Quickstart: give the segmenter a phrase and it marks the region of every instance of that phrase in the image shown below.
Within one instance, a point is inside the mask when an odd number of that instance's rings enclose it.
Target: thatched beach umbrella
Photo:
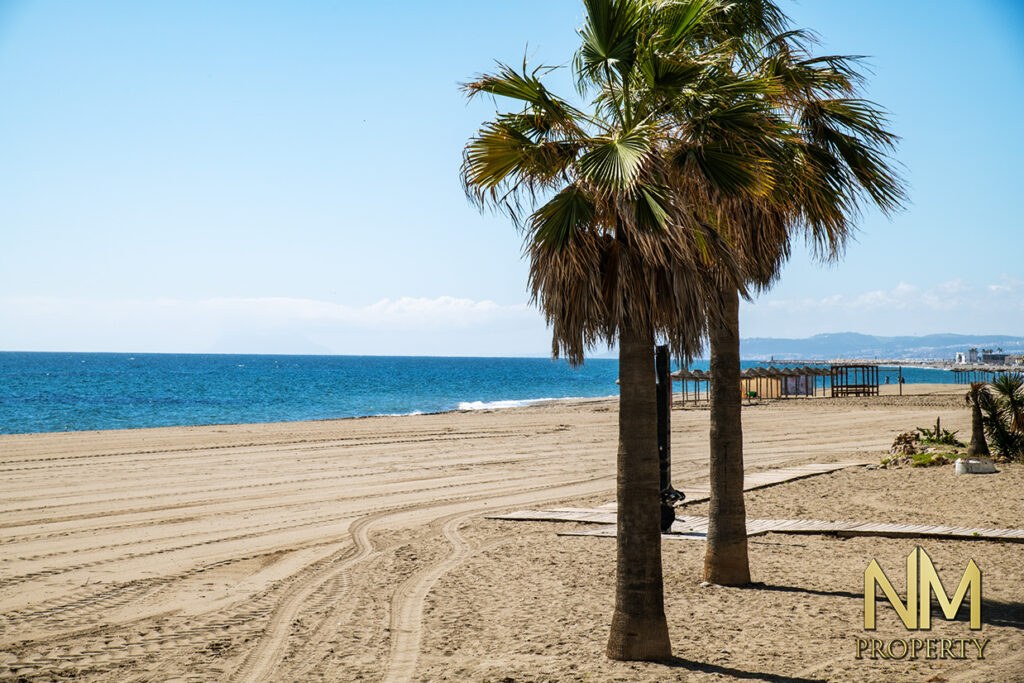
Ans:
[[[751,382],[755,377],[755,375],[752,368],[742,369],[740,373],[742,393],[745,397],[749,395]]]
[[[681,368],[670,375],[673,381],[682,381],[682,399],[685,403],[687,392],[687,383],[693,379],[692,373],[687,368]]]
[[[778,382],[779,390],[779,396],[782,397],[787,395],[785,389],[785,379],[787,375],[785,368],[769,367],[771,368],[767,368],[766,376]]]
[[[695,381],[696,393],[695,403],[700,399],[700,382],[707,382],[707,393],[710,397],[711,386],[710,381],[710,374],[700,369],[695,369],[691,373]]]
[[[770,372],[769,368],[763,367],[758,367],[753,369],[753,373],[757,379],[758,393],[759,396],[765,396],[764,386],[767,386],[770,376]]]
[[[799,368],[801,376],[809,378],[811,383],[811,389],[810,396],[815,396],[817,383],[815,378],[818,374],[816,368],[809,366],[804,366]]]

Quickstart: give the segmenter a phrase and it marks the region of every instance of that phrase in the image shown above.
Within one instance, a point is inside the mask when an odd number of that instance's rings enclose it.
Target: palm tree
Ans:
[[[767,35],[779,27],[782,15],[766,0],[703,1],[642,3],[658,18],[654,21],[666,35],[672,35],[678,25],[688,25],[689,41],[674,44],[672,52],[661,49],[632,62],[641,66],[609,87],[600,81],[613,65],[622,64],[622,57],[606,47],[616,42],[601,43],[590,29],[583,31],[584,44],[576,60],[584,77],[602,88],[607,99],[620,98],[629,86],[633,96],[656,101],[655,108],[670,120],[674,139],[666,145],[667,159],[676,171],[671,190],[700,223],[731,233],[731,224],[752,206],[765,206],[775,184],[769,165],[777,145],[791,137],[787,123],[774,114],[770,97],[782,94],[770,79],[754,73],[739,74],[733,67],[741,36],[757,33]],[[729,556],[743,558],[743,567],[726,575],[717,573],[709,578],[720,583],[747,583],[745,516],[742,504],[742,458],[728,457],[737,451],[726,446],[729,440],[742,441],[738,431],[727,433],[715,426],[739,430],[739,371],[738,336],[730,354],[723,340],[732,332],[727,321],[738,316],[738,298],[744,288],[728,278],[717,278],[722,284],[706,304],[718,314],[709,317],[709,335],[719,343],[712,346],[712,372],[728,365],[735,378],[736,396],[721,391],[712,393],[713,421],[712,481],[720,484],[712,496],[712,518],[708,547],[724,560]],[[719,98],[683,97],[663,85],[665,81],[686,83],[697,68],[711,70],[721,90]],[[739,490],[739,497],[720,495],[723,481]],[[735,539],[743,548],[722,552],[730,539]],[[735,420],[722,419],[728,410],[735,412]],[[706,55],[716,54],[711,67]],[[719,58],[724,50],[728,59]]]
[[[971,384],[964,400],[971,406],[972,414],[972,429],[970,442],[967,451],[967,456],[986,456],[990,454],[985,437],[982,407],[989,398],[984,383],[976,382]]]
[[[986,433],[994,448],[1000,456],[1011,459],[1024,459],[1024,379],[1020,376],[1003,375],[988,385],[980,403]]]
[[[772,125],[751,133],[750,141],[770,163],[770,193],[757,196],[710,192],[717,225],[738,255],[747,285],[752,291],[764,291],[773,284],[790,252],[792,238],[803,232],[822,259],[837,259],[854,227],[853,220],[866,202],[888,214],[898,208],[904,199],[902,184],[887,159],[897,139],[885,129],[885,118],[876,106],[857,97],[859,80],[855,57],[813,57],[807,52],[808,38],[804,32],[786,31],[766,39],[767,32],[786,24],[785,16],[769,1],[748,3],[757,11],[740,16],[742,23],[725,19],[726,33],[735,37],[735,66],[749,80],[765,79],[775,86],[764,90],[761,103],[773,111],[776,119],[790,123],[784,130]],[[742,585],[750,582],[743,494],[743,471],[738,310],[740,290],[726,285],[717,292],[717,302],[724,314],[710,325],[711,374],[714,388],[711,403],[710,466],[711,496],[704,580],[717,584]],[[751,19],[762,11],[760,22]]]
[[[504,210],[524,233],[533,303],[539,305],[553,331],[553,354],[581,364],[585,350],[600,342],[619,345],[620,398],[617,467],[618,532],[615,606],[607,649],[609,658],[656,661],[672,654],[663,603],[653,345],[657,336],[669,342],[677,356],[692,358],[707,330],[710,294],[721,287],[742,288],[730,252],[709,223],[697,219],[700,196],[668,191],[670,187],[755,187],[760,181],[751,171],[763,161],[743,149],[703,144],[698,136],[680,143],[666,103],[700,102],[727,129],[758,103],[736,95],[738,88],[716,51],[689,48],[717,0],[679,2],[675,12],[656,12],[657,4],[642,0],[585,0],[584,44],[574,63],[581,92],[597,90],[595,114],[587,114],[543,87],[544,68],[516,70],[500,63],[495,74],[481,76],[464,86],[469,96],[488,95],[510,99],[521,107],[485,123],[465,148],[461,177],[470,197],[482,205]]]

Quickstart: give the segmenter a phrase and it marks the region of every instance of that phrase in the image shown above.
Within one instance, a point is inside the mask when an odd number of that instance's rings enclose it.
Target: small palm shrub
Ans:
[[[1024,461],[1024,377],[1017,375],[1004,375],[988,385],[980,398],[979,403],[983,416],[984,429],[989,442],[998,455],[1013,460]]]

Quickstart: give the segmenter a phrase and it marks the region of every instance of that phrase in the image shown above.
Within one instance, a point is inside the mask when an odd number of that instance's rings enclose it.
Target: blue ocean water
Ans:
[[[538,358],[477,358],[75,353],[32,353],[0,352],[0,434],[305,420],[511,406],[544,399],[617,395],[617,360],[594,358],[575,370],[564,362]],[[951,381],[949,372],[914,368],[903,370],[908,382]],[[691,367],[707,369],[706,360]],[[745,367],[760,363],[744,362]]]

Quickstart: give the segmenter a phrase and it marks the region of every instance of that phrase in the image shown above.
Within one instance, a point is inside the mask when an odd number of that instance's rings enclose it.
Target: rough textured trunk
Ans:
[[[723,318],[710,328],[710,369],[713,385],[710,407],[710,488],[709,527],[704,568],[704,580],[719,585],[744,585],[750,583],[743,491],[744,470],[742,444],[738,308],[739,300],[737,289],[727,289],[720,292],[723,305]]]
[[[615,660],[646,661],[662,660],[671,656],[671,646],[664,612],[660,520],[659,466],[657,436],[655,375],[652,332],[623,331],[619,341],[620,409],[617,466],[617,561],[615,606],[606,655]]]
[[[972,430],[971,439],[967,451],[967,456],[989,456],[990,454],[985,437],[983,425],[982,413],[978,399],[975,396],[972,402]]]

